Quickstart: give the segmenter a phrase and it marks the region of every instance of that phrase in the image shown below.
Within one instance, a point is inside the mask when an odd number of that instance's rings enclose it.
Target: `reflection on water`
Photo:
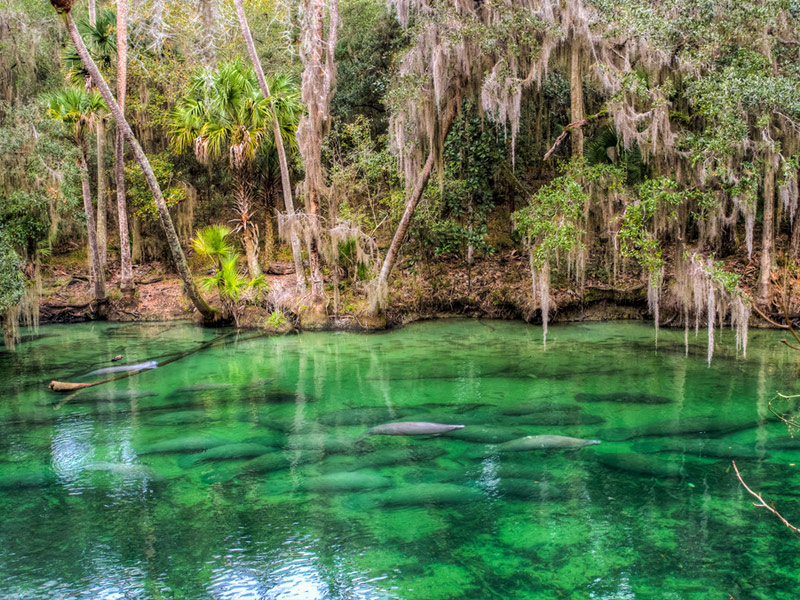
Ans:
[[[730,470],[734,457],[748,481],[797,521],[800,477],[796,467],[800,446],[771,416],[765,405],[775,390],[795,391],[795,356],[770,332],[753,332],[747,360],[735,355],[733,339],[724,338],[709,369],[702,343],[683,344],[683,332],[662,331],[656,348],[651,329],[637,322],[553,327],[545,350],[539,327],[499,322],[451,321],[416,324],[401,331],[377,334],[308,333],[293,337],[249,339],[234,335],[193,355],[119,381],[65,396],[46,390],[49,379],[69,380],[117,365],[109,359],[123,353],[123,366],[166,360],[227,332],[173,324],[52,326],[26,338],[14,355],[0,350],[0,595],[5,598],[424,599],[615,599],[796,598],[800,583],[793,537],[775,518],[754,508]],[[365,435],[370,427],[397,420],[465,425],[442,435]],[[594,438],[602,444],[563,449]]]

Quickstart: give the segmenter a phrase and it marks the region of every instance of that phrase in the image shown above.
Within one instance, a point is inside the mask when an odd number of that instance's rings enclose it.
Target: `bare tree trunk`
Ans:
[[[105,289],[105,274],[101,264],[98,250],[95,221],[90,188],[85,146],[83,144],[79,153],[78,163],[80,172],[84,209],[87,221],[87,225],[89,245],[89,256],[94,293],[95,299],[99,301],[104,300],[106,296]]]
[[[124,139],[119,127],[117,126],[115,150],[115,168],[117,207],[119,228],[121,270],[120,275],[120,289],[127,298],[131,299],[135,290],[133,276],[127,210],[124,165]],[[120,110],[124,116],[127,79],[127,0],[117,0],[116,29],[117,53],[117,94]]]
[[[312,231],[308,237],[311,280],[312,302],[322,302],[325,297],[318,244],[320,199],[325,189],[324,176],[321,159],[321,146],[330,120],[329,105],[334,86],[336,72],[334,53],[338,30],[338,0],[331,0],[329,7],[330,17],[327,44],[324,38],[324,0],[305,0],[303,7],[303,41],[301,45],[301,56],[304,66],[302,81],[302,98],[309,110],[301,118],[297,133],[298,144],[305,163],[305,176],[304,187]]]
[[[89,22],[92,27],[96,27],[96,0],[88,0],[88,14]]]
[[[132,149],[135,157],[141,168],[155,201],[159,214],[159,218],[172,254],[177,271],[183,282],[186,293],[199,312],[207,319],[216,319],[217,312],[209,306],[200,294],[193,280],[176,232],[158,183],[146,155],[139,144],[106,82],[90,55],[69,12],[64,14],[70,36],[85,67],[98,87],[116,122]],[[54,0],[56,10],[58,10],[58,0]]]
[[[199,0],[198,5],[200,14],[201,30],[201,43],[202,61],[205,66],[213,66],[216,61],[216,32],[218,20],[216,0]]]
[[[105,124],[102,117],[96,120],[97,180],[97,240],[100,263],[104,270],[107,265],[107,210],[106,187],[106,177],[104,156],[105,154]]]
[[[766,160],[764,174],[763,192],[764,200],[762,240],[761,268],[759,282],[759,299],[762,304],[768,301],[770,283],[774,237],[774,227],[775,171],[771,152]]]
[[[132,238],[131,255],[132,262],[138,264],[143,261],[143,253],[142,226],[141,220],[134,215],[132,222],[131,233]]]
[[[570,99],[571,107],[570,122],[575,123],[585,119],[585,114],[583,96],[580,55],[581,57],[580,47],[575,37],[573,37],[571,45],[570,80]],[[581,127],[575,127],[570,133],[571,137],[572,157],[582,157],[584,152],[584,135]]]
[[[284,200],[285,209],[290,219],[294,214],[294,208],[287,160],[279,123],[272,98],[256,51],[243,6],[243,0],[234,0],[241,29],[247,45],[249,55],[257,76],[262,93],[266,99],[270,99],[270,105],[273,115],[273,133],[278,156],[281,175],[281,184]],[[300,241],[293,227],[290,237],[290,241],[296,273],[296,284],[298,289],[303,290],[306,286]]]

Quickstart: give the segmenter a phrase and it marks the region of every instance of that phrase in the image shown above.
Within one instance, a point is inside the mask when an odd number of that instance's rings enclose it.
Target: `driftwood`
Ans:
[[[81,383],[69,382],[64,382],[53,380],[49,383],[48,387],[55,392],[74,392],[78,390],[103,384],[127,378],[152,369],[148,368],[124,373],[110,378],[94,382]],[[166,360],[162,361],[159,365],[161,367],[186,357],[199,351],[215,345],[227,338],[238,333],[237,331],[231,331],[202,344],[197,347],[187,351],[182,352]],[[68,402],[73,397],[70,395],[54,407],[59,408]],[[253,339],[265,335],[261,333],[256,335],[245,338],[245,340]]]
[[[268,265],[266,271],[268,274],[279,275],[286,275],[295,273],[295,268],[292,263],[280,262],[273,262]]]

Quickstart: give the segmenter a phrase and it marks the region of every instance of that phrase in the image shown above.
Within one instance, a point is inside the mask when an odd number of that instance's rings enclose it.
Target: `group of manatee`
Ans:
[[[371,492],[373,500],[385,506],[413,505],[430,503],[459,504],[474,501],[481,492],[468,484],[463,470],[455,469],[451,476],[436,463],[448,453],[435,439],[457,440],[477,449],[464,455],[479,460],[487,454],[510,457],[503,460],[497,491],[506,498],[531,499],[560,497],[560,488],[534,467],[541,462],[539,453],[575,450],[604,443],[613,445],[609,451],[594,452],[589,459],[607,467],[638,475],[663,478],[681,477],[682,464],[660,457],[674,453],[709,458],[762,458],[765,453],[750,446],[708,436],[735,432],[756,423],[731,420],[721,415],[660,421],[632,428],[607,427],[597,430],[597,439],[586,439],[552,432],[530,435],[530,427],[560,427],[604,425],[604,418],[583,411],[581,405],[591,403],[662,405],[672,402],[670,398],[643,393],[576,394],[574,405],[536,399],[511,405],[430,403],[389,409],[385,406],[342,408],[324,413],[315,419],[317,430],[297,433],[291,423],[275,419],[271,407],[298,401],[297,394],[270,388],[271,379],[240,387],[222,383],[200,383],[175,391],[175,399],[191,398],[184,403],[177,401],[148,414],[148,404],[142,405],[148,425],[206,425],[209,416],[192,404],[191,396],[202,393],[227,394],[231,392],[257,394],[267,409],[246,416],[264,426],[261,435],[236,440],[212,435],[187,435],[136,446],[136,463],[97,462],[86,466],[84,471],[129,479],[160,480],[158,473],[146,464],[151,455],[179,455],[174,463],[184,471],[201,468],[201,480],[212,485],[309,465],[320,465],[295,488],[310,493]],[[89,390],[76,395],[71,404],[79,405],[148,400],[156,395],[136,390]],[[52,472],[44,471],[0,476],[0,490],[51,485],[57,480]],[[373,471],[408,464],[422,477],[398,486],[392,478]],[[372,441],[384,436],[413,438],[412,443],[400,445],[377,445]],[[796,448],[800,444],[791,439],[773,441],[775,448]],[[627,444],[617,452],[614,443]],[[347,428],[362,428],[357,434]]]

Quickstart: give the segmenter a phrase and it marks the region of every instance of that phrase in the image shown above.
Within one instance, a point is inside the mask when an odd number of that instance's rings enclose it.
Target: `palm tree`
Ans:
[[[111,71],[116,50],[116,14],[108,9],[104,9],[95,17],[90,10],[90,18],[81,22],[79,26],[82,35],[88,39],[91,55],[106,73]],[[107,262],[107,201],[105,155],[105,118],[95,119],[96,140],[97,180],[97,241],[102,265],[105,270]],[[84,82],[89,90],[93,85],[92,79],[82,63],[74,47],[68,47],[64,53],[64,62],[69,80],[77,86]]]
[[[281,181],[285,207],[287,214],[290,218],[294,215],[294,208],[288,166],[284,144],[284,140],[295,140],[294,132],[288,138],[282,130],[281,120],[277,116],[281,113],[275,105],[276,101],[270,90],[277,92],[279,100],[282,96],[274,86],[277,81],[273,79],[272,86],[266,79],[259,59],[257,54],[244,9],[243,0],[234,0],[240,25],[246,44],[253,68],[256,74],[263,97],[269,100],[273,116],[273,140],[280,169]],[[298,289],[305,289],[305,279],[299,239],[298,235],[292,230],[290,238],[296,273],[296,280]]]
[[[285,93],[279,102],[269,102],[260,92],[254,71],[237,61],[222,64],[217,70],[203,69],[192,78],[189,94],[178,103],[171,116],[171,133],[173,148],[179,153],[192,147],[198,159],[203,163],[226,156],[233,185],[234,207],[237,215],[235,230],[241,234],[251,277],[257,277],[262,273],[257,259],[258,231],[253,215],[252,168],[257,154],[274,148],[274,138],[270,145],[270,130],[275,109],[284,131],[293,132],[298,120],[300,109],[296,90],[285,76],[274,80]]]
[[[73,142],[79,148],[78,161],[81,179],[84,210],[86,215],[89,241],[89,252],[95,299],[102,302],[105,298],[105,276],[98,248],[87,163],[88,153],[87,135],[97,120],[102,118],[107,108],[100,94],[77,88],[68,88],[52,94],[48,97],[48,115],[61,122]]]
[[[263,275],[259,275],[249,281],[239,275],[237,268],[239,256],[233,249],[226,239],[232,232],[231,228],[223,225],[212,225],[198,231],[195,238],[191,242],[192,247],[199,256],[208,259],[215,269],[214,274],[202,280],[202,284],[207,291],[217,290],[222,304],[224,313],[227,318],[233,318],[238,327],[241,314],[240,301],[245,291],[250,289],[261,290],[267,285]]]
[[[209,306],[200,294],[191,276],[181,245],[158,183],[146,155],[139,144],[130,126],[83,41],[74,21],[71,16],[72,0],[51,0],[54,9],[63,16],[69,34],[85,67],[98,87],[124,137],[131,146],[134,156],[139,164],[154,198],[162,227],[173,257],[177,271],[183,282],[186,293],[192,302],[206,320],[216,320],[217,312]]]

